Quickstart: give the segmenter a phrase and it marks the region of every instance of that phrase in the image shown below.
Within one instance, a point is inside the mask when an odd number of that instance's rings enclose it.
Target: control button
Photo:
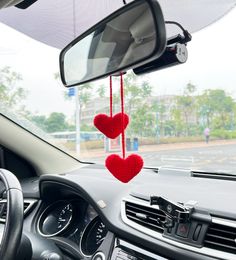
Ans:
[[[184,237],[182,238],[187,238],[188,236],[190,225],[190,223],[180,223],[178,226],[176,234],[179,236]]]
[[[92,258],[92,260],[105,260],[105,256],[104,253],[100,252],[96,253]]]
[[[198,240],[200,232],[201,232],[202,225],[200,224],[198,224],[194,232],[193,236],[193,240],[196,241]]]

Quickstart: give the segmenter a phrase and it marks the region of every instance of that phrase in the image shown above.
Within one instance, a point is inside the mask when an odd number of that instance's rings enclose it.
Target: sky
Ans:
[[[193,34],[193,40],[187,45],[189,58],[185,64],[164,70],[145,75],[143,79],[149,80],[154,89],[153,95],[164,95],[181,94],[185,85],[190,82],[197,86],[199,93],[208,88],[223,88],[236,99],[236,51],[234,51],[234,45],[236,41],[236,31],[234,27],[236,23],[236,8],[220,20],[204,29],[198,32]],[[65,89],[62,85],[59,79],[54,79],[54,74],[59,71],[59,50],[36,41],[0,23],[1,38],[0,45],[0,67],[9,66],[14,70],[22,75],[23,79],[21,83],[29,92],[28,97],[25,103],[27,108],[34,113],[43,114],[49,114],[54,111],[63,112],[69,116],[73,115],[75,106],[73,102],[64,101],[63,93]],[[108,79],[93,83],[95,87],[103,83],[108,86]]]

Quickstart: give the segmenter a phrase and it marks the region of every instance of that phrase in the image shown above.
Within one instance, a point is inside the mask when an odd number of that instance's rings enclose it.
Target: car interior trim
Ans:
[[[148,257],[150,257],[154,259],[163,260],[167,260],[167,259],[158,255],[158,259],[157,256],[157,255],[151,252],[139,247],[132,244],[126,241],[120,239],[116,239],[115,242],[116,246],[124,247],[129,249],[138,253],[140,253],[144,255],[148,255]]]
[[[236,228],[236,221],[233,221],[228,219],[224,219],[216,217],[212,217],[212,223],[213,223],[226,226]]]
[[[1,114],[0,117],[0,133],[1,131],[0,141],[1,145],[5,147],[15,153],[19,155],[31,164],[34,168],[38,176],[42,175],[46,173],[48,174],[63,173],[66,171],[72,171],[85,166],[85,164],[80,163],[77,159],[73,158],[64,152],[57,148],[56,148],[37,136],[27,130],[5,116]]]
[[[157,239],[167,243],[178,247],[184,249],[200,254],[207,256],[209,256],[227,260],[236,260],[236,255],[204,247],[200,248],[199,248],[174,241],[169,239],[162,236],[162,234],[152,230],[144,227],[132,221],[127,218],[126,213],[125,207],[126,202],[130,202],[147,207],[159,209],[159,207],[157,206],[150,206],[149,202],[130,197],[128,198],[123,198],[121,204],[121,217],[123,221],[123,222],[137,230],[140,231]],[[235,222],[222,219],[214,217],[212,217],[212,222],[215,223],[222,224],[227,226],[231,226],[235,227],[236,223]]]

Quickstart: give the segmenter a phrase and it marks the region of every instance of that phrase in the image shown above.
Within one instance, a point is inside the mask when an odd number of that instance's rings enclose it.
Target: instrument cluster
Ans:
[[[105,224],[102,221],[95,210],[91,205],[85,203],[80,200],[60,200],[51,204],[44,209],[40,215],[37,222],[37,229],[38,233],[42,236],[47,237],[59,236],[66,237],[79,245],[81,252],[86,256],[90,256],[94,254],[105,238],[107,231]]]

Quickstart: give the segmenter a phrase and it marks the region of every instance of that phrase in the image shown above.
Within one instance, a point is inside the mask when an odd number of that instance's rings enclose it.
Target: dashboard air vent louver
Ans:
[[[25,216],[27,212],[31,209],[34,204],[35,204],[36,200],[32,200],[34,199],[30,200],[25,200],[24,203],[24,214]],[[7,210],[6,205],[5,207],[5,208],[0,219],[0,222],[5,223]],[[3,202],[3,201],[0,203],[4,203],[6,204],[6,201]]]
[[[25,213],[28,208],[30,204],[29,202],[24,202],[24,211]]]
[[[213,223],[209,226],[204,242],[204,246],[213,249],[219,250],[221,251],[235,254],[236,252],[236,227],[232,227],[214,223]]]
[[[145,206],[129,202],[126,202],[126,208],[125,206],[126,213],[126,217],[130,220],[140,225],[153,230],[157,232],[162,233],[163,229],[160,224],[157,223],[157,219],[159,218],[163,221],[165,219],[165,215],[162,211],[155,208]]]

